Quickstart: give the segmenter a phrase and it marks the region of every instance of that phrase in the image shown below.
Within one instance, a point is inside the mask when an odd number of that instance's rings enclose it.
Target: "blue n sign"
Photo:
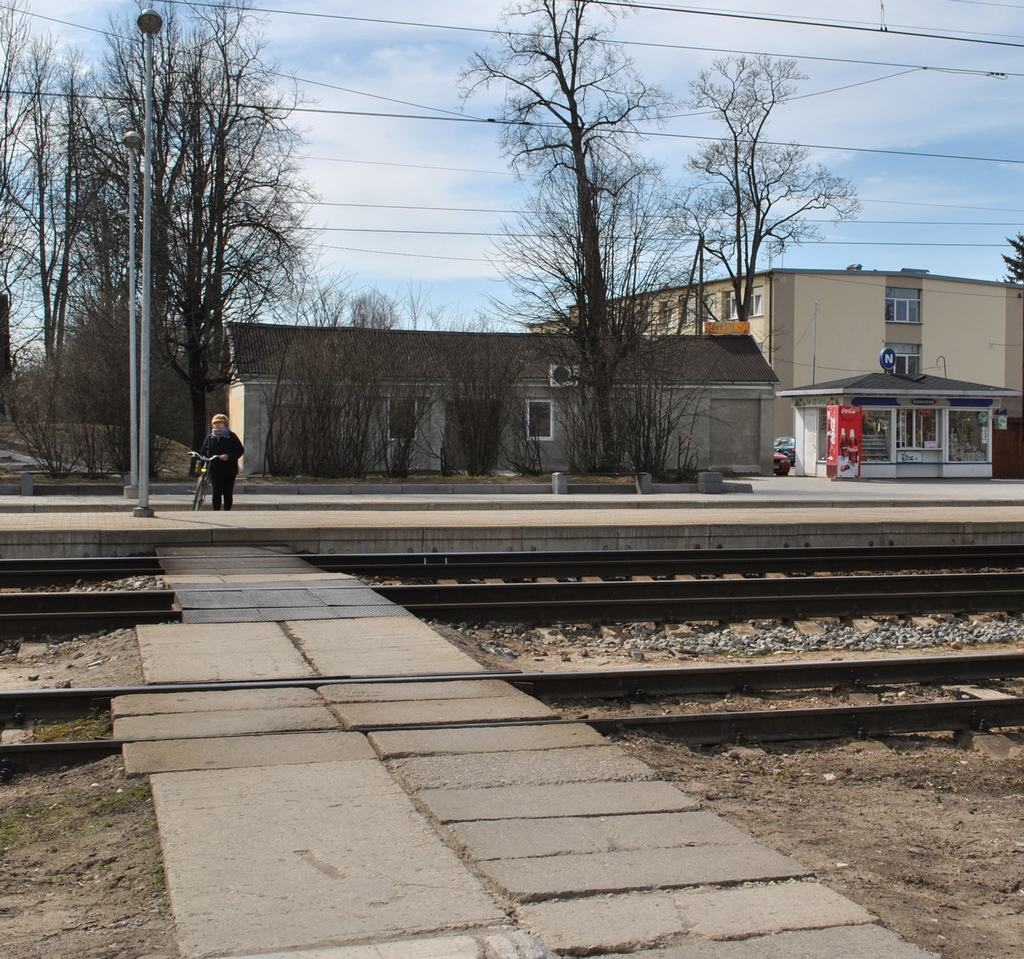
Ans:
[[[890,372],[895,368],[896,362],[896,354],[893,349],[887,347],[880,352],[879,357],[879,363],[883,370]]]

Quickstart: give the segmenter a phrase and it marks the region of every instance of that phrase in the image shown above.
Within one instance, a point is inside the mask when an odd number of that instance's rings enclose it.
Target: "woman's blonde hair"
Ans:
[[[225,423],[229,423],[227,415],[223,413],[215,413],[211,418],[211,423],[221,421]]]

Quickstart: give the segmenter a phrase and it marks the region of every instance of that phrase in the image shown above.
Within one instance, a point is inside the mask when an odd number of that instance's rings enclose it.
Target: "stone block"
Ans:
[[[126,775],[131,776],[167,772],[279,765],[303,765],[312,763],[366,760],[373,758],[373,753],[364,737],[350,732],[272,734],[218,738],[129,742],[122,748]]]
[[[418,797],[441,822],[491,820],[549,818],[561,816],[599,816],[621,814],[659,812],[682,812],[699,808],[699,803],[670,784],[658,781],[631,783],[578,783],[538,786],[424,790]]]
[[[606,740],[591,727],[583,724],[539,724],[502,727],[472,727],[451,729],[376,731],[369,734],[369,740],[381,758],[394,759],[417,756],[476,753],[501,753],[510,751],[564,749],[605,744]]]
[[[1008,758],[1014,746],[1013,741],[1006,736],[1001,734],[980,733],[966,730],[957,732],[956,737],[958,743],[965,748],[980,753],[993,759],[1000,760]]]
[[[652,769],[617,746],[603,744],[566,749],[420,757],[414,757],[395,761],[393,767],[414,790],[445,788],[452,789],[509,786],[544,785],[560,783],[652,780],[658,777]]]
[[[457,681],[340,684],[320,687],[319,693],[328,703],[382,703],[411,701],[498,698],[504,697],[513,700],[536,702],[533,698],[505,682],[499,680],[469,680]]]
[[[734,883],[806,876],[809,870],[793,860],[750,841],[742,844],[623,850],[591,854],[564,854],[555,856],[493,860],[479,863],[480,869],[521,901],[606,893],[619,893],[631,890],[697,886],[715,883]]]
[[[640,815],[615,815],[595,817],[532,819],[510,819],[494,821],[450,823],[448,827],[456,842],[465,848],[475,861],[569,854],[600,853],[621,850],[695,846],[714,846],[750,843],[747,835],[718,816],[704,810],[678,813],[655,813]]]
[[[786,932],[736,941],[711,941],[686,937],[668,948],[608,956],[603,959],[939,959],[936,955],[900,940],[896,934],[877,925],[835,927],[817,930]]]
[[[164,740],[243,736],[261,733],[337,729],[338,723],[332,712],[322,705],[276,709],[253,709],[233,711],[194,712],[122,717],[114,720],[113,738],[128,740]]]
[[[553,719],[557,714],[530,696],[520,699],[508,697],[444,700],[426,700],[402,702],[332,704],[332,709],[346,728],[392,727],[425,724],[473,723],[500,720],[514,721],[523,720]]]
[[[522,906],[521,913],[524,924],[551,948],[572,953],[632,951],[661,944],[667,938],[688,934],[690,938],[722,940],[751,938],[801,929],[817,929],[870,923],[871,917],[864,909],[815,882],[800,881],[744,886],[725,889],[642,892],[602,897],[600,909],[595,909],[593,898],[559,900]]]
[[[111,703],[111,714],[114,719],[130,716],[200,712],[288,708],[320,705],[320,699],[314,690],[303,688],[280,688],[197,692],[171,692],[148,694],[132,694],[116,697]]]
[[[316,947],[328,942],[341,946],[424,936],[503,922],[505,916],[462,862],[441,841],[378,760],[157,774],[151,780],[169,892],[182,959],[224,955],[262,954]]]

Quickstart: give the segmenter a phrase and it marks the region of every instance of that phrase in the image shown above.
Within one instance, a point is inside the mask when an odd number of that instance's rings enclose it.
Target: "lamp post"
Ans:
[[[153,517],[155,512],[149,507],[150,429],[150,337],[151,315],[151,219],[152,197],[152,111],[153,79],[153,39],[162,27],[162,17],[154,10],[148,7],[138,15],[137,24],[144,37],[145,75],[144,158],[142,312],[140,346],[140,381],[138,455],[138,503],[132,514],[139,517]]]
[[[129,159],[128,182],[129,205],[128,210],[129,235],[128,246],[128,258],[129,296],[128,300],[130,365],[129,372],[130,394],[130,424],[129,431],[130,453],[130,470],[129,485],[136,489],[138,484],[139,417],[138,408],[138,358],[136,300],[135,219],[135,184],[137,173],[137,152],[142,143],[142,136],[132,129],[124,133],[122,141],[128,152]]]

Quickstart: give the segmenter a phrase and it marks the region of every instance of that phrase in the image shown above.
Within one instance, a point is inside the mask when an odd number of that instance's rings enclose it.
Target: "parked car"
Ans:
[[[791,436],[781,436],[775,438],[773,442],[773,449],[784,453],[788,458],[791,466],[795,466],[795,437]]]
[[[777,476],[786,476],[790,471],[792,465],[789,458],[786,453],[780,450],[773,451],[773,473]]]

